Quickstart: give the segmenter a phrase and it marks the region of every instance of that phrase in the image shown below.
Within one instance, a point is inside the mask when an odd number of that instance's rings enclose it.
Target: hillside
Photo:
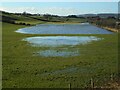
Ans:
[[[10,13],[2,11],[0,11],[1,12],[0,16],[2,17],[2,21],[5,22],[17,24],[30,25],[38,24],[45,23],[77,23],[86,22],[86,19],[80,18],[74,18],[73,16],[73,18],[58,16],[46,14],[44,15],[31,14],[25,13]]]

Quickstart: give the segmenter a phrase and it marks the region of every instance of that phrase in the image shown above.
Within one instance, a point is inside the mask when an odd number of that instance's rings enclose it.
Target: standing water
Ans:
[[[92,25],[88,23],[84,23],[80,24],[42,24],[30,27],[20,29],[15,32],[17,32],[27,34],[112,34],[112,32],[106,30]]]
[[[83,44],[83,45],[89,43],[93,41],[97,41],[102,39],[100,38],[99,38],[92,36],[41,36],[43,37],[38,36],[36,37],[31,37],[23,39],[25,41],[29,42],[30,45],[34,47],[47,47],[47,49],[43,50],[39,50],[41,51],[34,53],[37,55],[43,56],[46,57],[67,57],[74,56],[78,56],[80,55],[79,50],[74,48],[76,45]]]
[[[45,48],[46,47],[47,49],[41,50],[37,52],[34,52],[35,55],[37,55],[45,57],[62,57],[79,56],[80,54],[79,49],[73,48],[76,46],[80,44],[87,44],[93,41],[97,41],[102,39],[94,36],[41,36],[37,36],[35,37],[31,37],[23,39],[23,40],[28,42],[31,46],[41,48],[41,47]],[[94,26],[88,23],[83,23],[79,24],[42,24],[30,27],[20,29],[15,32],[26,34],[112,34],[113,32],[108,31],[104,29]],[[64,49],[65,48],[67,49]]]

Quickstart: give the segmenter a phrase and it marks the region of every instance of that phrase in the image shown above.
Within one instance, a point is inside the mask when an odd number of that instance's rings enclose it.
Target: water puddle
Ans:
[[[45,51],[40,51],[35,54],[40,56],[47,57],[68,57],[79,56],[79,52],[75,50],[74,51],[70,51],[69,50],[67,51],[66,51],[62,50],[64,51],[52,50],[43,50]]]
[[[86,44],[90,42],[95,41],[101,40],[101,38],[98,38],[94,36],[41,36],[43,37],[37,36],[39,37],[31,37],[23,39],[25,41],[29,42],[32,46],[39,47],[53,47],[68,46],[74,46],[80,44]]]
[[[22,28],[16,31],[16,32],[26,34],[110,34],[114,33],[107,30],[94,26],[88,23],[81,23],[79,24],[42,24],[30,27],[24,28]]]
[[[40,51],[34,52],[34,56],[50,57],[71,57],[78,56],[80,55],[80,51],[78,47],[77,49],[75,46],[81,44],[87,44],[93,41],[97,41],[102,39],[103,38],[98,38],[94,36],[38,36],[36,37],[30,37],[23,39],[23,41],[27,41],[29,44],[30,45],[34,47],[38,47],[39,48],[40,46],[41,50]],[[43,48],[45,49],[42,49]]]

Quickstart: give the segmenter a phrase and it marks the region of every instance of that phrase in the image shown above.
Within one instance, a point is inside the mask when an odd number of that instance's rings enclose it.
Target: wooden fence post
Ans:
[[[94,88],[94,85],[93,78],[91,78],[91,88]]]
[[[111,81],[113,81],[113,74],[111,74]]]
[[[71,82],[69,85],[69,90],[71,90]]]

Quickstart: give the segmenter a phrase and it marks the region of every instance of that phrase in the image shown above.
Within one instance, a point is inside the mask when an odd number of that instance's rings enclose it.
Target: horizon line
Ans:
[[[15,14],[21,14],[25,12],[28,14],[36,14],[45,15],[46,14],[53,15],[62,16],[60,15],[47,13],[42,14],[38,13],[30,13],[26,11],[20,13],[18,12],[9,12],[4,10],[0,10],[0,12],[3,12]],[[114,13],[108,12],[104,13],[106,12],[101,13],[103,12],[99,13],[91,13],[79,14],[73,14],[65,15],[61,15],[63,16],[76,15],[76,16],[79,15],[84,15],[91,14],[95,15],[102,14],[119,14],[119,11],[118,13],[112,12]]]

